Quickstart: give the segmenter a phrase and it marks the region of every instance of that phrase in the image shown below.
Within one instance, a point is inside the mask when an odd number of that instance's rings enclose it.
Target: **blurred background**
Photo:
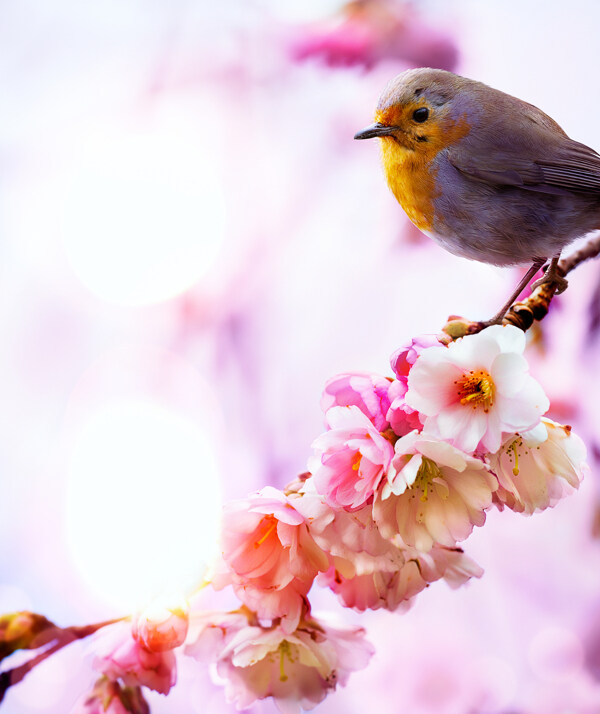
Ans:
[[[600,4],[583,0],[444,0],[355,0],[228,0],[102,0],[4,0],[0,5],[0,531],[0,612],[31,608],[62,625],[87,623],[125,614],[163,591],[192,591],[215,548],[220,503],[270,484],[282,486],[304,470],[312,441],[324,428],[318,400],[326,378],[348,369],[389,373],[388,356],[414,334],[439,331],[450,312],[482,320],[496,311],[518,279],[518,272],[471,263],[447,254],[413,229],[385,185],[376,142],[353,142],[352,135],[371,122],[376,100],[389,78],[412,65],[455,70],[534,103],[554,117],[573,138],[600,149],[600,92],[598,88]],[[376,705],[379,714],[597,714],[600,710],[600,532],[597,456],[600,452],[600,262],[580,267],[540,328],[532,332],[528,360],[552,400],[551,417],[573,425],[589,446],[591,471],[578,494],[533,519],[495,511],[465,545],[487,573],[456,593],[439,583],[422,594],[408,614],[342,612],[328,593],[314,593],[315,610],[336,610],[342,620],[364,624],[377,651],[370,666],[320,706],[322,712],[360,713]],[[39,667],[5,696],[3,713],[66,712],[94,680],[84,644],[74,644]],[[150,693],[152,712],[230,712],[222,691],[193,660],[180,666],[178,685],[168,698]],[[276,709],[267,701],[251,710],[271,714]]]

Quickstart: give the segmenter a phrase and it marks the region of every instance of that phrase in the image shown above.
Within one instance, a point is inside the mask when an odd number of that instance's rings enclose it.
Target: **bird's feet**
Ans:
[[[484,328],[493,325],[502,324],[504,318],[507,312],[514,302],[529,283],[531,279],[538,271],[541,268],[545,261],[544,259],[535,259],[532,265],[522,278],[510,297],[498,313],[488,320],[484,322],[480,323]]]
[[[542,277],[531,284],[532,293],[537,288],[546,283],[556,286],[556,294],[561,294],[568,288],[568,282],[558,266],[558,256],[556,256],[551,260],[550,264]]]

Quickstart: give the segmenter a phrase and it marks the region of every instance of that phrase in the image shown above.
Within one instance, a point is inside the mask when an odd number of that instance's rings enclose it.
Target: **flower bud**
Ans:
[[[161,598],[155,601],[133,620],[132,633],[135,640],[151,652],[161,652],[170,650],[183,644],[187,634],[189,622],[189,607],[186,601]]]
[[[43,616],[31,612],[23,611],[0,616],[0,661],[19,649],[36,649],[47,642],[42,633],[50,630],[54,632],[56,628],[53,623]]]
[[[150,714],[149,706],[144,698],[140,687],[123,687],[117,682],[111,680],[107,677],[101,677],[95,684],[93,690],[77,702],[72,714]]]

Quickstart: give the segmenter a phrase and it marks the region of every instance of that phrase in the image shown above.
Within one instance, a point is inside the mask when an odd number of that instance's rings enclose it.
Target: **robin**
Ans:
[[[600,155],[590,148],[569,138],[557,123],[535,106],[476,81],[443,70],[420,68],[406,71],[392,80],[379,99],[374,123],[356,134],[355,139],[380,138],[384,165],[388,185],[410,219],[418,228],[455,255],[500,266],[532,264],[508,302],[488,324],[499,323],[512,303],[540,268],[550,259],[549,265],[542,279],[532,286],[551,281],[561,293],[568,285],[558,268],[559,253],[567,244],[600,226]]]

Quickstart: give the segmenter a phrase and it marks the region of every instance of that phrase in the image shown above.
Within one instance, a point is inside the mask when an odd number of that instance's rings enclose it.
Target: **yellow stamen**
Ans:
[[[462,405],[470,405],[475,409],[482,405],[485,412],[488,412],[494,401],[495,385],[489,373],[484,370],[471,370],[463,376],[463,378],[454,382],[458,388],[458,396]]]
[[[422,462],[418,470],[413,486],[423,491],[420,500],[425,503],[428,499],[428,490],[435,478],[440,478],[442,475],[439,468],[435,462],[426,457],[422,457]]]
[[[354,455],[352,466],[352,470],[357,471],[359,470],[362,457],[362,456],[359,451]]]
[[[518,476],[519,474],[518,453],[517,444],[517,440],[514,440],[511,444],[509,448],[509,449],[513,451],[515,459],[515,464],[512,471],[514,476]]]
[[[271,534],[277,527],[277,521],[274,517],[269,515],[265,517],[262,521],[262,523],[268,523],[268,528],[259,540],[254,543],[254,547],[257,548],[264,543]]]
[[[290,654],[290,648],[289,644],[287,640],[283,640],[279,645],[280,655],[280,681],[284,682],[288,680],[288,677],[285,673],[284,666],[284,660],[286,656],[291,659]]]

